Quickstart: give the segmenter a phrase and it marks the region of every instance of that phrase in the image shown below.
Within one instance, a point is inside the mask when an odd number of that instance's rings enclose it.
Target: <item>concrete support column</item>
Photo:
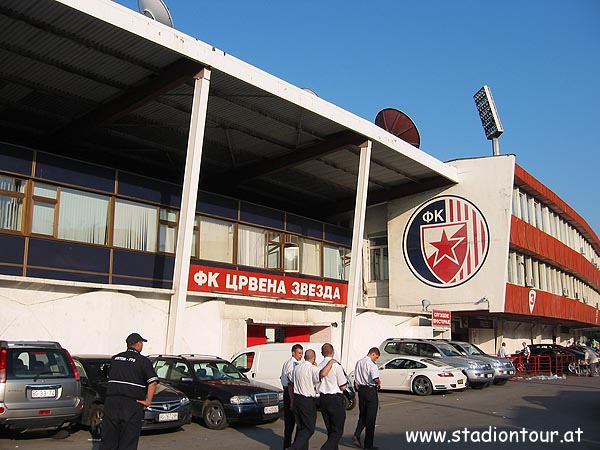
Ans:
[[[207,110],[211,71],[205,67],[195,78],[194,93],[193,99],[184,178],[176,248],[173,281],[174,292],[171,297],[167,329],[167,337],[165,349],[166,353],[175,353],[180,344],[187,296],[187,291],[193,235],[194,223],[199,183],[199,179]]]
[[[357,355],[349,355],[353,349],[352,342],[352,331],[356,316],[357,306],[363,295],[362,252],[366,210],[372,142],[367,140],[361,147],[359,168],[353,226],[351,258],[347,304],[344,313],[343,335],[341,359],[341,365],[349,371],[348,362],[357,359]]]

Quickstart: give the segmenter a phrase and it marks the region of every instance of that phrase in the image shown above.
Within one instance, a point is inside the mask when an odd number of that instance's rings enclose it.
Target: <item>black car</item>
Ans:
[[[214,356],[194,355],[151,355],[155,370],[159,377],[160,381],[182,391],[190,398],[193,416],[201,419],[209,429],[224,429],[232,422],[259,423],[273,421],[281,417],[283,413],[283,391],[270,386],[252,382],[228,361]]]
[[[108,381],[107,375],[111,360],[111,356],[103,355],[74,355],[73,359],[80,375],[81,387],[81,393],[84,404],[83,412],[80,418],[80,423],[89,428],[92,435],[98,438],[101,434],[102,421],[104,414],[104,403]],[[191,422],[191,414],[190,401],[185,394],[169,386],[158,384],[152,403],[146,410],[141,430],[167,429],[169,428],[176,429]]]
[[[529,361],[529,370],[540,372],[550,372],[556,374],[565,373],[569,372],[573,373],[578,360],[583,360],[585,356],[584,352],[569,348],[556,344],[532,344],[528,346],[532,357],[538,357]]]

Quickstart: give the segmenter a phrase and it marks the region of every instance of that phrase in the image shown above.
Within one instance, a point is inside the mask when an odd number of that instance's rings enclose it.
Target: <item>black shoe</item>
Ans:
[[[359,448],[363,448],[362,447],[359,436],[353,435],[352,438],[353,443]]]

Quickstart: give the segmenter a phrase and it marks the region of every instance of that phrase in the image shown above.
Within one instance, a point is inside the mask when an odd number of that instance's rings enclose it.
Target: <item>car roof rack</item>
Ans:
[[[30,347],[49,348],[62,349],[62,346],[58,342],[54,341],[12,341],[0,340],[0,348],[19,347]]]

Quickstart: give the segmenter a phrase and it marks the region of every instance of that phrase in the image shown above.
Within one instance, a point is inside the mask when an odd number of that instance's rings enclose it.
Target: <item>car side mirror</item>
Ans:
[[[434,352],[432,355],[432,356],[437,358],[441,358],[441,354],[438,352]]]

